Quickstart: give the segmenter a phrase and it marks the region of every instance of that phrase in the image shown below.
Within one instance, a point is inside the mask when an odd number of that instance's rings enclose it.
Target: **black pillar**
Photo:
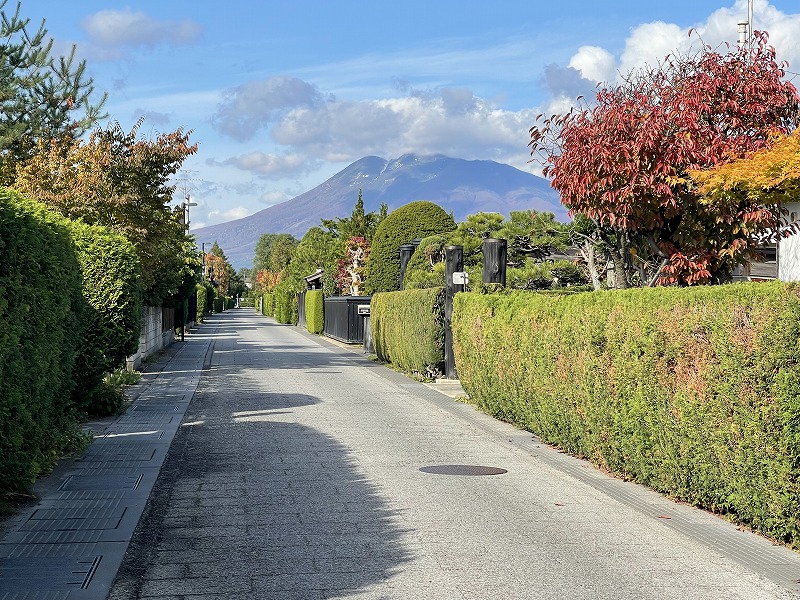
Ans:
[[[400,246],[399,250],[400,264],[399,287],[400,291],[404,289],[404,279],[408,263],[416,248],[415,244],[405,244]]]
[[[505,286],[506,284],[507,244],[507,240],[501,239],[488,238],[483,240],[483,262],[482,279],[483,283],[498,283]]]
[[[453,273],[463,271],[463,246],[447,246],[445,249],[445,377],[449,379],[458,379],[455,363],[451,323],[453,308],[453,299],[456,292],[464,291],[465,286],[462,284],[453,284]]]

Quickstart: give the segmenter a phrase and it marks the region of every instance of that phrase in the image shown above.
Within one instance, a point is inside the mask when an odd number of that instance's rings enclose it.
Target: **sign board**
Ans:
[[[454,272],[452,277],[454,285],[468,285],[468,276],[467,272]]]
[[[368,304],[359,304],[357,307],[357,313],[360,315],[370,315],[370,305]]]

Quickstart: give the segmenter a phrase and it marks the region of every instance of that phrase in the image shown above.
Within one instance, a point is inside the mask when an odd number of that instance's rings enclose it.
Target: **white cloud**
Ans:
[[[297,78],[281,76],[259,81],[249,82],[225,92],[225,99],[218,107],[212,118],[212,124],[220,132],[238,141],[245,141],[253,138],[259,130],[280,116],[283,112],[299,107],[312,107],[323,103],[323,97],[315,86]]]
[[[212,210],[207,213],[206,221],[202,223],[193,224],[192,229],[198,229],[210,225],[218,223],[226,222],[246,217],[250,215],[251,211],[244,207],[236,207],[225,211],[217,210]]]
[[[256,151],[233,157],[221,162],[211,160],[207,163],[216,166],[224,165],[233,166],[241,170],[248,171],[263,177],[278,179],[307,173],[318,167],[317,163],[304,154],[298,153],[279,154]]]
[[[582,46],[570,60],[568,66],[579,71],[583,78],[595,83],[611,81],[615,78],[616,70],[616,61],[613,55],[608,51],[600,47],[594,46]]]
[[[103,10],[87,17],[82,22],[82,27],[86,32],[91,43],[111,51],[123,47],[151,47],[162,44],[185,44],[193,42],[200,36],[201,30],[200,25],[188,19],[181,21],[159,21],[140,11],[135,12],[127,8],[120,10]]]

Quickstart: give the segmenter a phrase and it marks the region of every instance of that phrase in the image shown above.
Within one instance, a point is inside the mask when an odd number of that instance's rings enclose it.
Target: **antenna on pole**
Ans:
[[[738,23],[738,46],[743,47],[752,43],[753,25],[753,0],[748,0],[748,14],[747,21],[742,21]]]

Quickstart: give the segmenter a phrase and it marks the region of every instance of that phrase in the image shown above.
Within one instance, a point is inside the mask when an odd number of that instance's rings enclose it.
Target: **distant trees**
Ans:
[[[774,49],[768,46],[766,34],[755,32],[753,45],[724,53],[706,47],[691,56],[668,56],[664,63],[629,75],[621,85],[599,89],[595,106],[548,118],[531,129],[532,154],[540,156],[545,170],[572,215],[584,215],[595,227],[585,234],[591,250],[597,250],[612,264],[610,287],[622,288],[636,285],[709,283],[727,281],[738,260],[745,259],[757,232],[769,227],[775,218],[774,212],[760,208],[761,198],[740,197],[737,209],[720,214],[719,203],[707,203],[688,173],[711,167],[770,145],[774,134],[791,132],[798,123],[798,95],[794,86],[783,79],[784,67],[776,62]],[[748,227],[742,228],[746,214]]]

